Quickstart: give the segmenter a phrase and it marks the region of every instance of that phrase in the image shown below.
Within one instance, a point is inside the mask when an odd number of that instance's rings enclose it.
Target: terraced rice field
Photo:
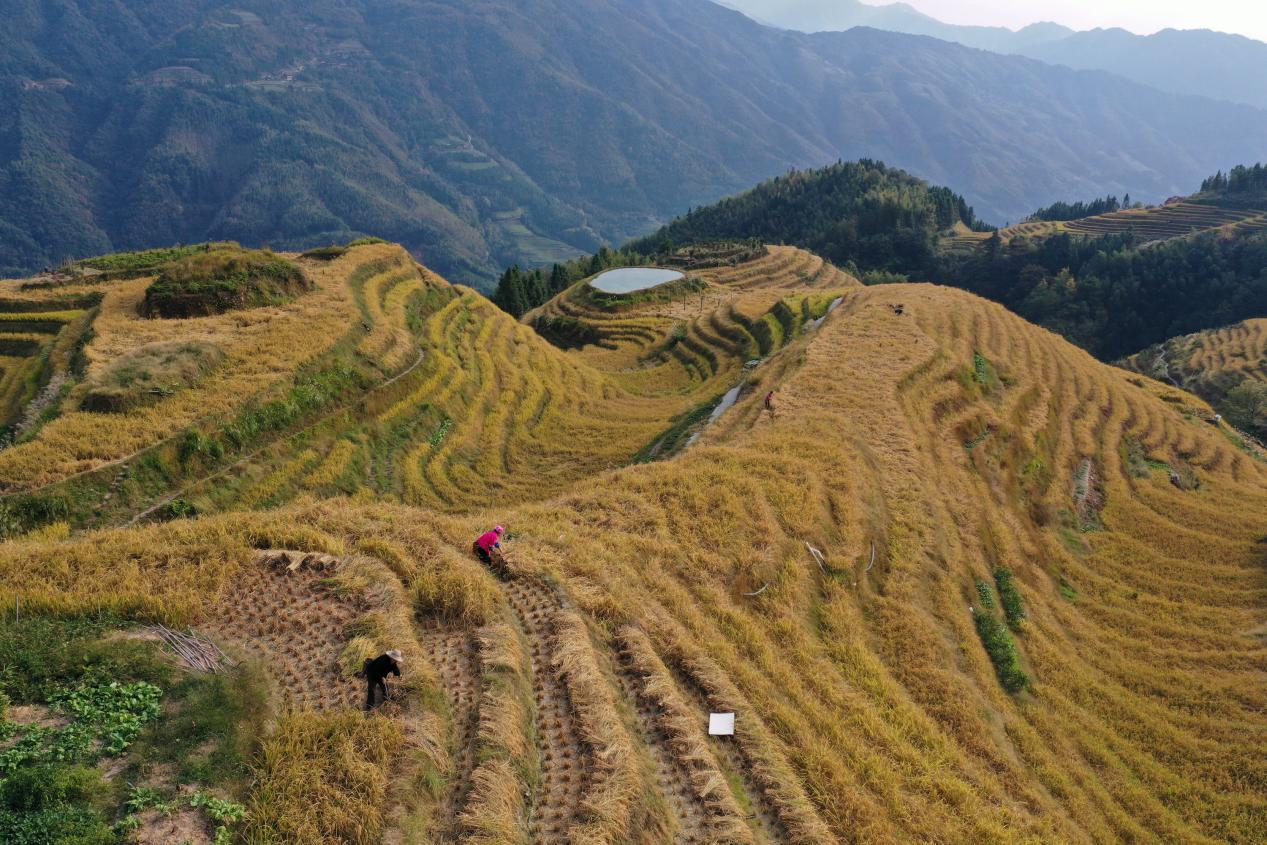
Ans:
[[[59,401],[76,353],[96,314],[96,299],[89,295],[49,297],[46,293],[26,292],[14,286],[0,297],[0,423],[11,438],[24,436],[35,429],[43,413]]]
[[[417,323],[414,335],[378,328],[383,321],[372,304],[362,308],[374,329],[362,342],[362,350],[377,349],[390,338],[420,355],[414,368],[389,388],[375,391],[357,411],[353,427],[347,418],[280,451],[219,490],[191,492],[228,505],[274,506],[303,493],[351,492],[362,487],[436,509],[460,510],[482,501],[514,502],[565,489],[578,477],[626,464],[637,451],[655,442],[681,413],[716,399],[747,377],[746,362],[771,354],[802,333],[806,321],[839,295],[857,286],[857,281],[807,252],[774,247],[768,256],[741,266],[701,272],[708,286],[683,302],[642,304],[616,314],[577,304],[579,288],[561,295],[520,325],[473,291],[458,287],[435,299],[435,308]],[[539,314],[564,315],[597,327],[601,344],[566,353],[545,342],[529,327]],[[390,280],[394,270],[366,281],[367,296],[382,298],[378,279]],[[401,351],[393,359],[397,366],[410,356]]]
[[[415,728],[399,771],[427,762],[427,775],[396,782],[420,811],[392,817],[394,841],[594,843],[1096,842],[1259,843],[1267,826],[1267,644],[1267,464],[1230,438],[1200,399],[1111,367],[993,304],[962,292],[922,284],[864,287],[802,252],[776,248],[749,266],[708,271],[705,288],[685,300],[601,312],[570,291],[542,309],[596,326],[604,342],[562,352],[500,313],[469,289],[444,289],[410,319],[422,362],[251,470],[223,489],[225,514],[57,538],[33,537],[0,545],[0,601],[67,612],[107,608],[212,627],[256,585],[307,621],[324,582],[282,582],[257,567],[254,548],[294,549],[334,558],[349,622],[298,634],[341,656],[402,646],[411,687],[402,706]],[[751,387],[690,449],[631,466],[632,451],[746,376]],[[282,466],[287,479],[329,479],[343,466],[358,487],[349,497],[264,497],[276,510],[234,510],[228,495],[245,494]],[[496,576],[469,556],[470,541],[496,521],[508,525],[509,574]],[[373,308],[349,296],[381,349],[397,349]],[[708,712],[735,712],[735,737],[707,737]],[[839,298],[838,307],[814,330],[805,323]],[[1004,648],[988,648],[985,630],[1005,631]],[[1007,692],[1004,670],[1020,672],[1025,682]],[[776,390],[774,414],[761,406],[765,391]],[[300,673],[330,673],[324,657]],[[302,701],[307,676],[288,682]]]
[[[1263,440],[1267,431],[1260,419],[1243,407],[1233,407],[1228,398],[1243,393],[1238,387],[1267,384],[1267,319],[1253,319],[1229,326],[1175,338],[1140,352],[1120,362],[1121,366],[1197,395],[1228,416],[1231,424],[1243,426],[1245,430],[1236,434],[1255,448],[1254,440]]]
[[[1122,363],[1130,369],[1200,394],[1246,381],[1267,382],[1267,319],[1253,319],[1226,327],[1175,338],[1130,357]]]
[[[1188,202],[1183,202],[1160,207],[1126,210],[1065,222],[1031,221],[1000,229],[998,233],[1005,244],[1015,237],[1041,238],[1062,232],[1089,237],[1100,237],[1133,231],[1146,243],[1168,240],[1208,231],[1220,231],[1230,235],[1246,235],[1267,230],[1267,212],[1225,208]],[[943,248],[953,252],[971,251],[990,239],[991,233],[959,231],[942,238]]]
[[[1186,236],[1203,231],[1220,230],[1241,234],[1267,230],[1267,212],[1234,209],[1184,202],[1156,208],[1126,210],[1068,222],[1064,228],[1071,233],[1098,236],[1133,231],[1145,241],[1157,241]]]

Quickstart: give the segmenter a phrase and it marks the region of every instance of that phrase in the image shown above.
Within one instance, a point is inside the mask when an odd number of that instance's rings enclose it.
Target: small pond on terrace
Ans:
[[[610,270],[601,274],[590,282],[590,286],[601,292],[611,294],[628,294],[648,289],[684,278],[683,274],[677,271],[657,268],[637,267]]]

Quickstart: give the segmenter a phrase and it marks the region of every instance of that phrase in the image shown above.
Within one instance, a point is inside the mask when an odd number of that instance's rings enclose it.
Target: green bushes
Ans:
[[[1010,693],[1018,693],[1030,687],[1030,679],[1022,667],[1016,643],[1008,627],[1017,628],[1025,617],[1020,595],[1013,580],[1011,571],[1000,567],[994,573],[1001,603],[1008,622],[1006,626],[994,613],[997,606],[991,586],[985,580],[976,579],[975,587],[981,601],[981,608],[974,611],[974,620],[977,631],[1002,685]]]
[[[1228,419],[1234,426],[1259,438],[1267,439],[1267,384],[1256,382],[1246,381],[1228,391],[1222,405]]]
[[[125,273],[131,271],[141,271],[154,269],[161,265],[200,253],[239,248],[237,242],[223,241],[174,247],[115,253],[82,260],[76,266],[112,273]]]
[[[764,357],[769,355],[778,350],[783,345],[784,339],[783,327],[779,320],[772,314],[768,314],[751,324],[750,330],[757,343],[760,354]]]
[[[180,463],[185,466],[195,461],[214,463],[228,454],[259,443],[261,437],[281,432],[350,393],[363,391],[371,384],[366,375],[350,363],[339,361],[321,370],[301,377],[286,395],[263,404],[247,406],[236,418],[217,433],[206,433],[195,430],[187,431],[180,440],[178,451]]]
[[[993,611],[997,607],[989,584],[983,580],[977,578],[975,585],[983,607],[988,610]]]
[[[1021,595],[1015,583],[1012,572],[1008,569],[1000,567],[995,570],[994,575],[1000,599],[1009,627],[1019,629],[1026,616]]]
[[[554,345],[564,349],[575,348],[601,343],[602,336],[598,329],[589,323],[574,317],[564,316],[553,317],[540,315],[534,322],[534,327],[540,335]]]
[[[0,539],[9,539],[29,532],[46,525],[67,519],[70,512],[70,504],[66,499],[59,496],[33,495],[14,495],[0,501]]]
[[[218,366],[224,360],[224,352],[208,342],[177,342],[150,343],[113,361],[89,382],[87,391],[81,401],[81,409],[94,412],[117,413],[152,404],[191,385]]]
[[[1030,679],[1021,666],[1015,642],[1009,630],[994,615],[984,612],[978,612],[973,616],[979,636],[995,669],[1001,683],[1006,691],[1016,694],[1030,687]]]
[[[105,818],[103,808],[108,787],[99,771],[84,766],[46,764],[19,770],[0,782],[0,840],[9,845],[114,845],[118,840]]]
[[[328,261],[332,261],[342,257],[348,252],[348,247],[336,245],[330,245],[311,249],[302,253],[301,258],[313,260]]]
[[[149,317],[181,318],[214,315],[235,309],[280,304],[309,289],[311,284],[295,264],[268,251],[221,249],[189,256],[167,265],[146,292],[143,311]]]

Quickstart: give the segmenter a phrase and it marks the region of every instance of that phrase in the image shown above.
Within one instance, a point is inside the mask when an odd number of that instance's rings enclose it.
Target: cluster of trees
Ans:
[[[946,257],[938,279],[998,300],[1025,318],[1060,333],[1105,360],[1113,360],[1173,337],[1267,313],[1267,235],[1228,240],[1213,234],[1175,240],[1143,248],[1133,232],[1091,240],[1063,234],[1037,240],[1014,238],[1005,246],[999,237],[992,238],[977,254],[966,258]]]
[[[1246,380],[1230,389],[1218,406],[1233,425],[1267,443],[1267,383]]]
[[[545,303],[580,280],[616,267],[634,266],[648,261],[648,257],[630,249],[613,250],[605,246],[592,256],[583,256],[567,262],[556,263],[547,271],[542,268],[526,270],[515,264],[503,273],[491,300],[504,310],[517,317]]]
[[[935,268],[939,234],[960,223],[979,231],[989,231],[961,196],[876,161],[866,160],[855,162],[840,162],[820,170],[794,171],[761,184],[751,190],[703,209],[694,209],[652,235],[629,245],[632,250],[647,253],[659,252],[667,245],[756,238],[762,242],[795,244],[819,254],[840,266],[905,274],[927,274]]]
[[[1110,195],[1102,199],[1075,203],[1057,202],[1032,214],[1029,219],[1035,221],[1069,221],[1114,212],[1124,207],[1130,207],[1130,198],[1128,194],[1123,202],[1119,202],[1118,198]]]
[[[1267,197],[1267,165],[1259,163],[1252,166],[1239,165],[1226,174],[1220,171],[1202,183],[1201,192],[1223,196],[1243,196],[1247,195]]]

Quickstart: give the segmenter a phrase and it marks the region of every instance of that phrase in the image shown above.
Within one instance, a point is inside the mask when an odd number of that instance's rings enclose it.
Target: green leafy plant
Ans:
[[[23,766],[48,762],[91,762],[101,756],[118,756],[132,743],[145,725],[159,715],[162,692],[156,685],[142,681],[128,684],[114,682],[54,690],[49,699],[51,709],[70,718],[71,722],[64,727],[31,726],[21,731],[17,742],[0,754],[0,777],[6,776]]]
[[[228,800],[215,797],[202,792],[196,792],[190,797],[189,806],[199,809],[217,824],[213,837],[213,845],[229,845],[234,841],[233,828],[236,824],[244,820],[246,816],[246,809],[244,805]]]
[[[1000,566],[995,570],[994,575],[1001,603],[1009,626],[1015,630],[1019,628],[1027,616],[1022,597],[1016,584],[1011,570]]]
[[[1021,666],[1015,641],[1006,626],[990,613],[980,612],[973,615],[975,624],[980,638],[1003,686],[1009,692],[1015,694],[1023,691],[1030,686],[1030,679]]]
[[[991,587],[986,581],[977,578],[975,585],[983,607],[992,611],[996,609],[996,605]]]
[[[428,438],[428,443],[434,447],[440,445],[447,436],[453,425],[453,420],[446,418]]]

